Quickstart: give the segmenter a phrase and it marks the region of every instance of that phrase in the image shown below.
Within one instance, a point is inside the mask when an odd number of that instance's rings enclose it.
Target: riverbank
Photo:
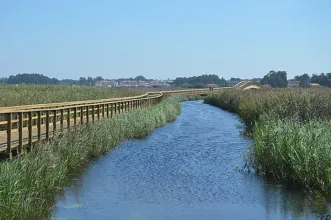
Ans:
[[[205,98],[205,102],[231,112],[238,114],[246,126],[246,134],[254,139],[255,143],[248,149],[247,157],[250,164],[259,174],[295,184],[301,185],[311,189],[315,189],[325,191],[331,190],[331,89],[275,89],[273,90],[241,91],[237,90],[229,91],[225,91]]]
[[[54,138],[51,143],[36,147],[31,152],[23,154],[14,159],[0,163],[0,219],[43,219],[48,217],[53,207],[54,201],[54,196],[57,190],[63,187],[70,177],[71,173],[84,169],[88,162],[106,153],[120,141],[132,138],[141,138],[145,136],[154,129],[175,120],[180,112],[180,101],[187,99],[187,97],[171,97],[154,106],[122,113],[110,119],[106,119],[87,126],[79,127],[74,133],[64,133]]]

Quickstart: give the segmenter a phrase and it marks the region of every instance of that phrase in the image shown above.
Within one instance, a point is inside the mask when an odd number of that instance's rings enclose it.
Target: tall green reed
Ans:
[[[120,141],[125,139],[136,138],[141,138],[145,136],[154,129],[175,120],[180,111],[180,105],[179,101],[184,98],[169,98],[154,106],[122,113],[110,119],[106,119],[86,126],[78,127],[77,130],[60,134],[54,138],[51,142],[45,145],[36,146],[31,152],[23,154],[14,159],[0,163],[0,219],[41,219],[48,218],[54,203],[54,195],[60,188],[64,187],[71,174],[80,170],[91,160],[101,155],[106,153]]]
[[[302,185],[312,189],[325,190],[331,189],[331,111],[331,89],[262,89],[249,91],[229,90],[215,94],[206,98],[205,102],[238,114],[245,124],[247,133],[246,134],[253,138],[255,143],[249,149],[248,157],[250,162],[260,174]]]

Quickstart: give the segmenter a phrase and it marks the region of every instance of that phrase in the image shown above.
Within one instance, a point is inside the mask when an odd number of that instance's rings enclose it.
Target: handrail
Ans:
[[[31,149],[34,143],[42,141],[48,141],[57,132],[66,129],[74,129],[78,125],[93,123],[102,118],[111,117],[122,112],[138,108],[146,107],[157,104],[163,99],[165,95],[178,94],[207,94],[212,90],[206,89],[190,89],[188,90],[179,90],[152,92],[137,96],[95,100],[55,103],[4,107],[0,108],[0,153],[6,153],[10,158],[14,150],[18,153],[22,152],[27,145]]]

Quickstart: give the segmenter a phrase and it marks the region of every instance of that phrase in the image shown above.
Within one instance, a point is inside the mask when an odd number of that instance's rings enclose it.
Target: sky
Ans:
[[[271,70],[286,70],[289,78],[305,73],[311,74],[331,71],[331,0],[165,0],[52,0],[0,0],[0,77],[23,73],[38,73],[51,77],[76,79],[89,76],[109,78],[132,77],[142,75],[148,78],[164,79],[205,74],[216,74],[227,79],[234,77],[247,78],[262,77]]]

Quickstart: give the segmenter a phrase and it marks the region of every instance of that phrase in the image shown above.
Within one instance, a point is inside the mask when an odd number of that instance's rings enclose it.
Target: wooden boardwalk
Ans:
[[[0,108],[0,153],[6,153],[11,157],[13,151],[21,152],[26,147],[32,147],[34,143],[41,141],[48,141],[56,132],[60,132],[64,129],[73,129],[78,125],[88,124],[105,118],[112,117],[117,114],[138,108],[146,107],[157,104],[166,96],[173,95],[198,95],[205,94],[225,88],[216,88],[212,90],[208,89],[174,90],[170,91],[153,92],[138,96],[121,98],[70,102],[31,105],[4,107]]]

